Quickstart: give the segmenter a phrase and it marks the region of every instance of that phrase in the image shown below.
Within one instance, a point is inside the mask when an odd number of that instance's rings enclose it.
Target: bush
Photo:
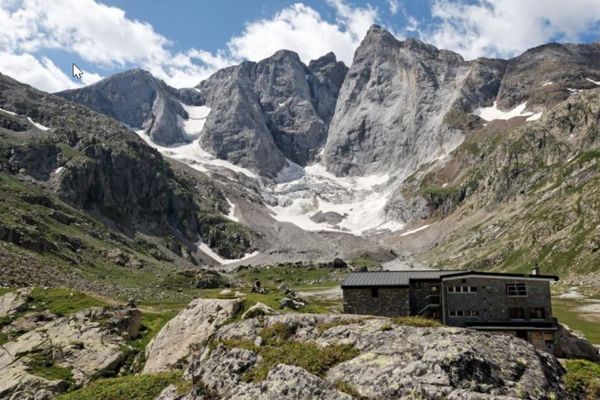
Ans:
[[[568,393],[574,398],[578,399],[595,400],[600,398],[600,365],[589,361],[581,360],[568,360],[566,364],[567,373],[563,376],[563,380]]]

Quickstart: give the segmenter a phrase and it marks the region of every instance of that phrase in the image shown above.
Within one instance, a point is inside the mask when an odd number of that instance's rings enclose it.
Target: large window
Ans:
[[[477,287],[473,286],[449,286],[448,289],[448,293],[476,293],[477,291]]]
[[[449,316],[452,317],[478,317],[480,313],[476,310],[452,310],[450,311],[449,312]]]
[[[527,296],[527,288],[525,283],[509,283],[505,284],[506,294],[511,297],[522,297]]]

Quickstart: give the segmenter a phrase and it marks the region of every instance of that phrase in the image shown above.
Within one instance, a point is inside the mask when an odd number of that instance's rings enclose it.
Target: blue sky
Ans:
[[[347,64],[351,64],[353,53],[371,24],[376,23],[382,25],[400,39],[411,35],[442,48],[457,51],[468,59],[479,57],[511,57],[531,47],[551,41],[592,42],[600,39],[600,0],[590,0],[435,0],[230,0],[226,1],[188,0],[0,0],[0,72],[47,91],[57,91],[92,83],[113,73],[135,67],[143,67],[175,87],[194,86],[218,69],[247,59],[257,61],[282,48],[296,51],[305,62],[331,51]],[[77,63],[85,72],[82,82],[72,78],[70,74],[71,62]]]

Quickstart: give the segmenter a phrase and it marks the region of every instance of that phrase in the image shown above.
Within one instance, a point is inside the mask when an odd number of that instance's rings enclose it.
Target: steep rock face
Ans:
[[[177,90],[170,87],[160,80],[152,76],[149,72],[139,69],[136,69],[116,74],[95,84],[79,89],[68,90],[57,94],[60,96],[88,107],[96,111],[121,121],[131,127],[136,129],[143,128],[155,143],[166,145],[190,141],[181,125],[180,119],[185,119],[189,116],[179,101],[184,97],[187,101],[198,102],[199,97],[196,93],[195,97],[189,92],[182,94]]]
[[[585,90],[597,86],[591,81],[600,81],[600,43],[584,44],[562,44],[552,43],[533,48],[518,56],[507,61],[505,74],[498,95],[498,105],[503,108],[511,108],[525,102],[530,106],[537,106],[541,108],[554,105],[580,90]]]
[[[203,130],[201,145],[218,157],[242,166],[259,170],[263,174],[273,176],[286,165],[285,157],[301,165],[305,165],[313,158],[318,147],[324,142],[337,95],[346,67],[331,54],[313,62],[311,68],[304,66],[297,54],[289,51],[281,51],[258,63],[248,62],[219,71],[198,86],[205,103],[211,110]]]
[[[493,64],[477,63],[473,66],[463,60],[460,55],[448,51],[440,50],[411,38],[401,43],[388,32],[377,26],[373,26],[355,53],[353,64],[340,91],[335,113],[330,126],[328,139],[325,148],[325,161],[328,169],[338,175],[362,175],[376,172],[393,171],[399,168],[409,171],[424,163],[435,159],[457,146],[463,138],[459,129],[451,129],[444,124],[444,117],[461,97],[461,89],[470,76],[473,88],[469,91],[475,100],[487,99],[495,94],[497,75]],[[463,108],[469,108],[470,104],[463,104]]]

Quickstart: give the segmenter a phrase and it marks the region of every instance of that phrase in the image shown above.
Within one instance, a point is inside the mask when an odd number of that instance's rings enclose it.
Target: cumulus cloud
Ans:
[[[272,18],[259,20],[248,24],[241,35],[232,38],[228,44],[228,50],[232,57],[257,61],[266,58],[278,50],[285,49],[296,51],[305,63],[332,51],[347,64],[351,63],[355,49],[362,39],[368,29],[376,20],[376,11],[370,7],[360,8],[350,7],[340,0],[329,0],[328,2],[336,11],[337,20],[333,23],[323,20],[320,14],[312,8],[300,3],[292,5],[279,12]]]
[[[560,0],[496,0],[492,1],[486,0],[467,1],[463,0],[434,0],[431,11],[436,22],[429,29],[421,32],[422,37],[439,47],[454,50],[461,53],[467,58],[475,58],[480,56],[503,57],[513,56],[530,48],[551,41],[579,41],[582,35],[594,31],[598,34],[600,21],[600,0],[579,0],[567,2]]]
[[[50,59],[43,57],[39,60],[34,56],[27,54],[19,54],[21,55],[0,52],[0,72],[21,81],[31,85],[42,90],[53,92],[60,90],[77,87],[77,85],[68,78]]]
[[[42,57],[45,50],[56,49],[73,53],[93,67],[124,68],[141,66],[172,85],[179,87],[195,85],[218,69],[247,59],[256,61],[269,56],[281,48],[296,51],[305,63],[332,50],[349,65],[355,49],[369,27],[377,18],[376,10],[369,7],[351,7],[342,0],[326,0],[335,12],[336,20],[332,22],[325,21],[318,12],[300,2],[283,9],[272,17],[248,23],[241,34],[232,38],[220,51],[213,53],[198,49],[175,52],[171,51],[171,42],[147,23],[129,18],[122,9],[106,5],[96,0],[3,0],[0,4],[0,53],[5,60],[0,60],[0,71],[44,90],[53,91],[76,87],[81,84],[72,80],[47,58]],[[95,82],[101,76],[87,72],[82,79],[83,85]],[[28,62],[28,65],[19,67],[19,62]]]

